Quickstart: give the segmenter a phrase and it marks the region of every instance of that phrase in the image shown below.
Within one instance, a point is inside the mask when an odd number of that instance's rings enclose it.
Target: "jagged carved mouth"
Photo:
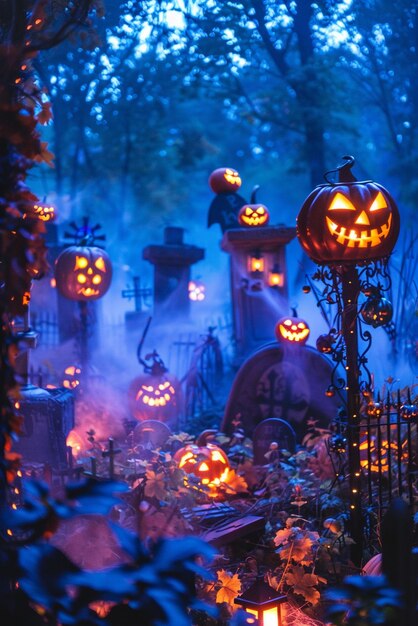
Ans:
[[[242,218],[244,222],[248,225],[253,226],[257,226],[266,222],[266,217],[264,216],[258,217],[260,216],[257,216],[253,217],[246,217]]]
[[[98,296],[100,292],[99,291],[99,290],[94,289],[91,287],[87,287],[79,289],[79,293],[85,297],[89,298],[90,297]]]
[[[240,186],[241,184],[241,179],[239,176],[239,175],[227,172],[223,174],[225,175],[224,176],[225,180],[231,184]]]
[[[296,331],[288,330],[282,325],[280,325],[280,332],[283,338],[289,341],[298,342],[303,340],[310,334],[310,329],[306,328],[305,329]]]
[[[380,228],[375,228],[368,230],[360,230],[350,229],[338,225],[328,217],[326,217],[328,229],[332,235],[336,238],[337,242],[350,248],[357,247],[362,248],[379,246],[383,240],[387,238],[391,228],[392,218],[392,214],[390,214],[387,223],[382,225]]]

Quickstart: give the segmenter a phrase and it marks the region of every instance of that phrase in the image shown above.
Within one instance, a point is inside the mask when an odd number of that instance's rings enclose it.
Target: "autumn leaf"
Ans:
[[[41,140],[40,145],[40,153],[34,156],[34,161],[40,163],[44,162],[45,163],[51,167],[54,167],[53,163],[54,155],[51,151],[49,151],[47,147],[49,143],[45,142],[42,142]]]
[[[45,125],[50,121],[52,120],[53,116],[51,108],[51,103],[47,101],[42,103],[41,108],[41,109],[37,115],[37,119],[40,124]]]
[[[304,530],[296,527],[282,529],[278,531],[274,539],[274,544],[279,547],[277,551],[283,560],[291,560],[307,565],[311,564],[313,560],[312,548],[314,544],[318,542],[319,538],[318,533]]]
[[[230,494],[247,492],[248,486],[244,478],[236,473],[234,469],[229,469],[229,470],[224,482],[223,481],[222,486],[226,493]]]
[[[321,594],[315,586],[320,582],[319,578],[315,574],[307,573],[301,565],[293,565],[288,571],[285,578],[287,584],[292,587],[292,591],[296,594],[302,595],[304,599],[314,605],[318,603]]]
[[[145,496],[149,498],[155,497],[159,500],[164,500],[167,495],[167,491],[165,483],[165,477],[163,472],[157,473],[152,470],[147,470],[146,473]]]
[[[226,570],[222,569],[217,572],[218,581],[222,586],[218,591],[216,597],[216,603],[221,603],[225,602],[230,605],[235,607],[234,600],[241,592],[241,583],[237,574],[231,576]]]

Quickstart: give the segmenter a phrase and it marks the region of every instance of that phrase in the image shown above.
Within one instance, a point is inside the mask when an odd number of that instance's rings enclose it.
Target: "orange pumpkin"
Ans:
[[[310,331],[308,324],[302,319],[294,315],[281,318],[277,323],[275,327],[275,333],[276,337],[279,342],[295,343],[299,345],[304,345],[308,338]]]
[[[217,194],[224,193],[235,193],[241,186],[241,179],[239,174],[234,168],[218,168],[212,172],[209,178],[209,185],[213,192]]]
[[[106,252],[102,249],[94,246],[81,246],[73,245],[63,250],[55,262],[55,276],[57,289],[63,296],[69,299],[79,301],[85,301],[96,300],[102,297],[110,287],[112,275],[112,267],[110,259]]]
[[[258,184],[253,190],[249,204],[243,205],[239,211],[238,216],[238,221],[241,226],[246,227],[255,227],[266,226],[269,221],[269,212],[267,208],[264,204],[260,204],[256,202],[256,193],[259,187]]]
[[[357,181],[351,172],[354,161],[354,157],[343,157],[346,163],[335,170],[339,172],[339,182],[334,183],[327,180],[328,184],[320,185],[315,188],[305,201],[297,218],[297,235],[304,250],[313,261],[321,264],[368,261],[386,258],[390,255],[398,237],[400,225],[399,211],[393,198],[384,187],[372,181]]]
[[[225,480],[229,470],[229,462],[226,453],[219,447],[214,444],[209,443],[205,446],[198,446],[194,444],[190,444],[178,450],[174,455],[174,459],[177,463],[179,468],[184,470],[187,474],[193,474],[199,478],[202,484],[211,487],[215,487]]]

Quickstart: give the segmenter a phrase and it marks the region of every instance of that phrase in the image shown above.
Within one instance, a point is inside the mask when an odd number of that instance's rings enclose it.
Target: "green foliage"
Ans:
[[[8,568],[0,569],[0,589],[7,588],[7,579],[19,582],[19,594],[25,594],[21,601],[29,609],[28,600],[36,610],[32,616],[36,623],[36,614],[45,616],[50,624],[116,624],[133,625],[139,623],[149,625],[190,626],[189,608],[202,609],[204,605],[196,599],[194,580],[196,575],[202,578],[209,577],[203,562],[212,558],[214,549],[195,537],[172,540],[162,540],[154,544],[151,550],[145,548],[137,536],[119,526],[112,524],[112,529],[125,556],[121,563],[107,570],[87,571],[82,569],[60,550],[46,541],[58,527],[60,520],[80,515],[103,514],[116,503],[115,492],[126,492],[126,486],[117,483],[88,480],[67,486],[66,496],[58,500],[51,496],[46,485],[37,482],[28,484],[23,508],[15,511],[5,510],[2,517],[2,535],[10,538],[0,546],[0,562],[9,564]],[[0,593],[1,613],[7,612],[11,597],[16,592],[10,591],[8,596]],[[101,602],[109,603],[105,619],[100,619],[94,607]],[[6,528],[14,530],[6,533]]]
[[[386,625],[398,623],[399,609],[402,605],[399,592],[389,586],[384,576],[350,576],[345,578],[343,587],[339,589],[327,590],[326,597],[332,603],[328,610],[328,615],[335,626],[341,626],[345,624],[349,626],[366,626],[382,624]]]

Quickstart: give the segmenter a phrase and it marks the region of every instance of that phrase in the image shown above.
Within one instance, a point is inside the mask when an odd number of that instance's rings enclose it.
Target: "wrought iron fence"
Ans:
[[[368,506],[382,514],[388,507],[394,498],[401,497],[414,509],[418,507],[418,406],[411,401],[411,393],[409,389],[405,399],[401,399],[401,393],[397,392],[394,397],[389,393],[383,402],[378,395],[377,401],[369,401],[365,413],[360,423],[360,461],[364,478],[364,492]]]

